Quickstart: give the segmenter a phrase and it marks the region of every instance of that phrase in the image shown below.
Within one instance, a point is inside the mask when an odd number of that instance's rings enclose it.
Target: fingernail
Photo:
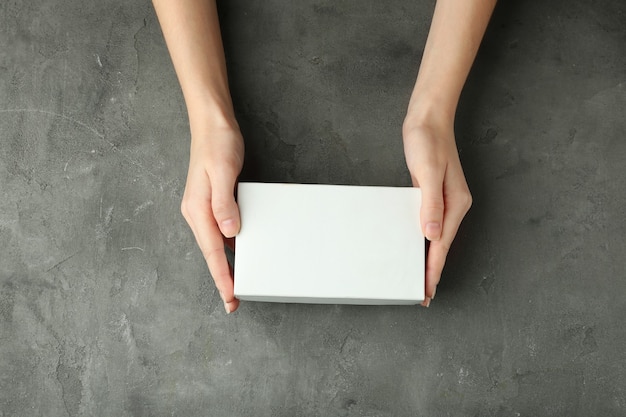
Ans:
[[[227,314],[229,314],[231,313],[231,309],[229,305],[226,301],[224,296],[221,290],[218,290],[221,299],[222,299],[225,310]]]
[[[441,225],[438,223],[434,222],[430,222],[426,224],[425,230],[426,238],[432,241],[433,240],[439,240],[439,239],[441,232]]]
[[[423,306],[427,308],[429,307],[431,300],[431,298],[427,297],[426,298],[424,301],[424,302]]]
[[[220,227],[222,231],[225,235],[229,235],[234,233],[235,223],[236,222],[232,219],[226,219],[220,223]]]
[[[436,286],[433,290],[432,294],[430,298],[432,299],[430,300],[434,300],[436,292],[437,287]]]

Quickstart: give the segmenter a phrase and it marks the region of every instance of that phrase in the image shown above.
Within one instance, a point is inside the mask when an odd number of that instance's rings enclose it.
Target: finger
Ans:
[[[211,213],[210,207],[207,207],[203,210],[196,211],[191,217],[190,225],[205,259],[212,277],[223,301],[227,312],[232,312],[238,307],[238,301],[234,296],[234,287],[232,274],[227,259],[222,235]]]
[[[434,167],[423,170],[417,179],[422,192],[422,200],[420,214],[420,220],[423,234],[429,241],[438,241],[441,237],[443,228],[444,208],[443,187],[445,172],[445,168]]]
[[[471,204],[471,197],[468,192],[457,192],[454,196],[450,196],[445,211],[445,217],[441,239],[430,243],[430,245],[427,256],[426,271],[426,297],[433,298],[443,270],[448,252],[460,225]]]
[[[238,307],[240,302],[234,295],[233,296],[232,300],[228,301],[224,301],[224,305],[225,309],[228,314],[235,311]],[[232,267],[233,266],[229,264],[229,272],[232,279],[234,276],[234,271]],[[223,301],[226,297],[224,296],[220,293],[220,294]],[[233,282],[234,284],[234,279]]]
[[[213,215],[218,225],[221,232],[225,237],[230,238],[234,237],[239,232],[240,226],[240,220],[238,207],[235,201],[234,195],[237,173],[230,169],[222,169],[218,168],[211,176],[212,195],[211,200]]]
[[[437,285],[439,283],[449,248],[442,240],[434,242],[431,242],[428,252],[427,259],[425,279],[426,279],[425,286],[425,292],[427,299],[432,299]]]

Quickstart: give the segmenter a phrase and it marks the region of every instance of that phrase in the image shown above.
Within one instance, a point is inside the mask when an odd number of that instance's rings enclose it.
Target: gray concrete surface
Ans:
[[[430,308],[287,305],[244,303],[239,312],[226,317],[191,234],[178,211],[186,175],[188,128],[184,105],[151,5],[147,1],[4,0],[0,8],[0,416],[626,416],[626,258],[626,192],[626,5],[622,0],[527,2],[500,2],[460,104],[457,125],[458,145],[475,202],[454,243],[437,297]],[[248,149],[244,178],[250,180],[385,185],[409,184],[402,153],[400,127],[428,28],[433,1],[310,1],[294,2],[229,0],[220,3],[233,91]]]

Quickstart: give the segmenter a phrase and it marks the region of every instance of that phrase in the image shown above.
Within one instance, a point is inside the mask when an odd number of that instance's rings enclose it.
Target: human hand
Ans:
[[[232,238],[239,232],[240,226],[239,210],[234,198],[234,191],[237,177],[242,169],[244,153],[244,143],[238,127],[226,127],[194,129],[192,126],[192,136],[189,167],[186,186],[181,205],[182,214],[192,230],[222,299],[227,313],[235,311],[240,303],[234,296],[234,284],[232,272],[227,260],[224,247],[227,239]]]
[[[422,198],[420,221],[423,234],[431,242],[427,255],[425,277],[425,299],[422,305],[428,307],[435,294],[450,246],[458,230],[460,223],[471,206],[472,200],[461,166],[454,136],[453,123],[443,123],[414,118],[407,116],[403,128],[404,147],[406,160],[411,175],[413,186],[421,188]]]

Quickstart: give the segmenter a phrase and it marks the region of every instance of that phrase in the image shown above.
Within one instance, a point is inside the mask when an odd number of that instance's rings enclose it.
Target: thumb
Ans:
[[[234,194],[236,179],[236,175],[225,172],[221,172],[213,177],[211,181],[212,192],[211,203],[213,214],[221,232],[225,237],[230,238],[234,237],[239,232],[240,226],[240,219],[238,207],[235,201]]]
[[[444,171],[436,170],[430,170],[419,182],[422,193],[422,200],[420,214],[421,225],[424,236],[431,241],[438,241],[441,237],[443,228],[444,210],[443,185],[444,177]]]

